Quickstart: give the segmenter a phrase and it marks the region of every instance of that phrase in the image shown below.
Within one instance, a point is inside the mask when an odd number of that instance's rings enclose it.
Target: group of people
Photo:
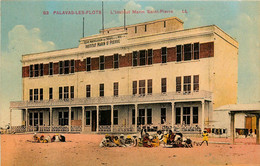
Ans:
[[[119,136],[112,135],[106,134],[104,138],[102,140],[100,144],[100,147],[127,147],[131,146],[148,147],[157,147],[161,145],[165,147],[182,147],[191,148],[193,147],[193,143],[191,139],[189,137],[185,138],[183,137],[182,133],[179,132],[175,133],[170,130],[167,132],[157,131],[157,133],[152,135],[151,135],[144,130],[142,130],[138,139],[136,135],[131,136],[129,135],[125,138],[126,137],[122,134]],[[208,146],[208,135],[207,131],[204,131],[202,135],[203,137],[203,141],[198,145],[202,145],[205,142]]]
[[[39,143],[43,143],[58,142],[66,142],[65,136],[62,134],[58,135],[60,134],[53,135],[52,137],[49,135],[45,137],[44,135],[39,136],[35,133],[34,132],[33,138],[33,142]]]
[[[133,135],[133,139],[129,134],[125,139],[125,137],[122,133],[120,136],[115,136],[107,134],[106,134],[104,138],[102,140],[100,144],[100,147],[121,147],[136,146],[137,142],[138,141],[135,141],[137,136],[135,135]]]

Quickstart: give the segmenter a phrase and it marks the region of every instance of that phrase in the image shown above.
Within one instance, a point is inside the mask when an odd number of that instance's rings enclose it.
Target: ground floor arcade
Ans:
[[[166,130],[170,130],[192,133],[198,133],[208,125],[208,122],[211,117],[212,107],[212,102],[203,100],[193,101],[176,101],[156,103],[146,103],[124,104],[119,105],[115,104],[80,106],[69,106],[42,108],[26,108],[22,109],[22,126],[12,126],[12,130],[16,132],[31,132],[35,131],[44,132],[85,132],[108,133],[121,133],[128,132],[126,133],[136,132],[143,128],[147,129],[147,131]],[[12,114],[12,108],[10,112]]]

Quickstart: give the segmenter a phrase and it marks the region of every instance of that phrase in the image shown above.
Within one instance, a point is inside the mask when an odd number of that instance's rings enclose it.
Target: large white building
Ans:
[[[168,18],[121,27],[117,27],[101,30],[99,34],[81,38],[79,46],[75,48],[23,55],[22,57],[23,71],[23,101],[11,102],[9,111],[22,110],[23,125],[11,127],[17,131],[88,132],[135,132],[142,127],[157,129],[166,128],[191,133],[195,133],[211,125],[213,110],[218,107],[228,104],[237,104],[237,76],[238,42],[215,25],[183,29],[183,22],[175,17]]]

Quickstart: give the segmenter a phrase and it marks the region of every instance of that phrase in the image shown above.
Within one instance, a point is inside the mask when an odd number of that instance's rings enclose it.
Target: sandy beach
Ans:
[[[189,165],[260,165],[260,146],[255,144],[255,138],[243,138],[237,139],[235,145],[225,144],[216,144],[212,142],[230,142],[230,139],[224,138],[209,138],[210,143],[209,146],[204,145],[191,148],[167,148],[159,147],[153,148],[135,147],[119,148],[121,147],[107,148],[100,148],[99,144],[104,135],[78,134],[65,134],[67,142],[39,143],[33,143],[26,140],[32,140],[33,134],[17,134],[13,135],[1,135],[1,162],[2,166],[71,166],[78,165],[82,166],[107,165],[111,166],[132,165],[152,166]],[[200,142],[201,138],[192,138],[192,139]]]

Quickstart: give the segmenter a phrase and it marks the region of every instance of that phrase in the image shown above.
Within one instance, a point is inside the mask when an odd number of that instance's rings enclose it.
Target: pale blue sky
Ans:
[[[53,2],[49,1],[33,2],[11,2],[1,1],[2,14],[1,23],[1,63],[0,98],[1,102],[0,109],[1,116],[0,125],[2,126],[9,122],[9,102],[22,100],[21,65],[20,60],[22,54],[52,50],[70,48],[78,46],[80,37],[82,37],[82,18],[85,17],[85,36],[99,33],[101,26],[101,14],[91,15],[53,15],[52,11],[77,10],[101,10],[101,1],[77,1],[67,2],[57,1]],[[110,27],[123,25],[123,15],[110,14],[110,10],[134,9],[139,10],[154,9],[173,10],[173,14],[153,14],[127,15],[127,24],[131,24],[163,18],[167,17],[176,16],[184,21],[184,28],[190,28],[207,25],[215,24],[229,34],[239,42],[239,54],[238,89],[238,103],[251,103],[260,101],[260,90],[259,86],[260,74],[259,70],[260,62],[260,49],[259,38],[260,34],[259,30],[260,24],[260,2],[240,2],[236,1],[228,2],[224,1],[216,2],[181,2],[167,1],[163,2],[151,1],[118,1],[114,2],[108,1],[104,1],[105,17],[105,28]],[[47,10],[51,13],[46,16],[42,12]],[[181,12],[186,9],[187,15]]]

